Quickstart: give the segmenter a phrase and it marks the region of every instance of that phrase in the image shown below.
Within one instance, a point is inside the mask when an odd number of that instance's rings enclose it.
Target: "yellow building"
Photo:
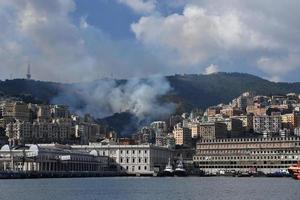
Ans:
[[[298,114],[294,113],[290,113],[290,114],[281,115],[281,118],[282,124],[284,128],[288,128],[292,130],[300,125],[300,116]]]
[[[184,127],[183,127],[179,124],[177,124],[174,129],[173,132],[173,133],[175,140],[175,144],[178,145],[190,146],[191,144],[191,129]]]

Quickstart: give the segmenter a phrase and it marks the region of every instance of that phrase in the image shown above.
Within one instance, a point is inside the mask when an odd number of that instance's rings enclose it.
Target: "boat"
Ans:
[[[239,171],[237,174],[238,177],[251,177],[251,173],[248,171]]]
[[[174,176],[174,172],[173,168],[171,164],[170,157],[168,163],[163,171],[162,176]]]
[[[294,179],[300,180],[300,162],[297,162],[299,163],[293,165],[288,168],[288,171]]]
[[[179,160],[174,172],[175,176],[187,176],[187,172],[184,168],[182,160],[183,159]]]
[[[289,177],[290,175],[288,171],[286,170],[281,169],[281,170],[273,172],[274,173],[269,173],[265,175],[268,177]]]

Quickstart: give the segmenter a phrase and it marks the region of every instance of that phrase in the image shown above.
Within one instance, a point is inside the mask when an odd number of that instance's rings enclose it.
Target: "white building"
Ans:
[[[108,157],[99,155],[96,151],[84,152],[72,149],[68,146],[51,144],[47,144],[43,145],[30,145],[14,147],[12,148],[8,145],[4,145],[0,150],[0,171],[25,172],[98,172],[103,171],[108,169]]]
[[[75,145],[71,148],[84,151],[90,151],[95,150],[100,154],[98,155],[107,156],[111,159],[116,163],[116,167],[118,171],[127,173],[132,174],[150,175],[156,172],[163,170],[167,163],[169,158],[173,159],[173,150],[166,148],[162,147],[158,147],[150,144],[144,145],[103,145],[100,143],[92,143],[89,145]]]
[[[254,132],[259,133],[265,133],[263,132],[272,133],[279,133],[279,132],[281,128],[281,119],[280,115],[269,116],[265,115],[263,116],[254,116],[253,121],[253,126]]]
[[[300,136],[300,127],[296,127],[294,130],[294,135],[299,136]]]

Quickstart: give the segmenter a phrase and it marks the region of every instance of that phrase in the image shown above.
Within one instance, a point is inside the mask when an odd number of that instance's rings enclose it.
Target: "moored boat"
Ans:
[[[168,163],[163,171],[162,176],[174,176],[174,172],[173,168],[171,164],[170,157]]]
[[[187,176],[187,172],[184,168],[182,160],[179,160],[179,161],[174,172],[175,176]]]

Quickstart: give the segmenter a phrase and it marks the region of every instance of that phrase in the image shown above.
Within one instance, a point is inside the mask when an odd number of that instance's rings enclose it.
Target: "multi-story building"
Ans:
[[[281,128],[281,119],[280,115],[273,115],[271,116],[265,115],[261,116],[254,116],[253,121],[253,126],[254,132],[262,134],[263,133],[279,133],[279,132]]]
[[[227,128],[226,124],[218,122],[209,122],[205,123],[200,123],[200,127],[199,134],[200,138],[205,139],[212,139],[221,138],[225,138],[228,136],[227,132]]]
[[[281,117],[282,127],[285,128],[292,130],[297,127],[300,126],[300,114],[296,113],[289,113],[291,114],[287,114],[281,115]]]
[[[253,93],[249,92],[246,92],[244,93],[237,98],[232,101],[232,106],[235,107],[236,107],[244,111],[245,111],[245,110],[248,105],[252,105],[254,100],[253,98],[253,96],[254,98]]]
[[[199,166],[200,169],[210,173],[217,172],[220,170],[227,170],[246,171],[250,169],[254,169],[258,171],[262,171],[266,173],[269,173],[281,170],[285,170],[292,164],[297,163],[300,159],[300,137],[287,137],[285,138],[279,137],[273,138],[256,138],[226,139],[204,140],[199,141],[196,148],[196,154],[193,159],[195,164]]]
[[[171,149],[174,149],[176,144],[175,139],[173,133],[168,133],[166,137],[164,139],[164,146]]]
[[[69,118],[70,116],[70,112],[68,106],[62,105],[53,105],[51,108],[51,112],[52,118]]]
[[[228,133],[229,133],[230,137],[239,137],[243,136],[244,131],[243,126],[243,125],[242,121],[236,118],[227,118],[221,121],[218,121],[225,124],[226,124]]]
[[[206,112],[207,112],[207,116],[209,117],[213,117],[217,114],[220,114],[221,107],[217,106],[211,106],[213,107],[209,107]]]
[[[247,114],[253,114],[258,116],[262,115],[266,115],[267,109],[267,107],[262,106],[259,104],[256,104],[252,105],[248,105],[246,109]]]
[[[75,142],[75,132],[74,127],[69,124],[63,124],[44,122],[37,122],[30,123],[32,122],[18,121],[13,123],[9,123],[6,127],[6,134],[9,139],[9,143],[12,145],[34,143],[50,143],[55,142],[64,143]]]
[[[88,151],[97,150],[98,154],[103,156],[107,156],[111,159],[117,164],[116,169],[121,172],[125,172],[131,174],[153,174],[156,172],[163,170],[168,162],[169,158],[172,160],[173,158],[173,150],[163,147],[158,147],[154,145],[149,144],[145,145],[102,145],[99,143],[94,143],[89,145],[75,145],[71,148],[83,151]]]
[[[167,130],[167,125],[165,121],[155,121],[151,123],[150,126],[152,129],[156,131],[157,130],[161,130],[159,131],[166,132]]]
[[[26,104],[22,102],[17,102],[13,101],[15,102],[6,102],[4,106],[3,107],[3,117],[4,119],[8,118],[12,118],[16,120],[25,121],[30,121],[31,115],[30,116],[30,111],[27,104]]]
[[[245,115],[235,116],[232,118],[237,119],[238,119],[242,121],[242,125],[243,127],[246,132],[250,132],[253,131],[253,114],[249,114]]]
[[[294,135],[296,136],[300,136],[300,127],[296,127],[294,130]]]
[[[37,119],[40,121],[49,121],[51,118],[51,107],[48,105],[39,105],[37,108]]]
[[[223,108],[220,112],[222,114],[227,117],[230,117],[243,114],[243,111],[241,109],[232,107],[227,107]]]
[[[51,145],[33,145],[18,147],[10,147],[9,145],[5,145],[1,148],[0,153],[0,170],[3,171],[35,172],[37,173],[41,172],[45,173],[50,172],[93,172],[103,172],[108,170],[108,157],[99,155],[97,151],[91,151],[87,152],[75,150],[67,146],[50,144]]]
[[[191,127],[191,130],[192,138],[198,138],[200,135],[200,123],[193,123]]]
[[[11,145],[14,146],[18,144],[25,144],[30,137],[31,140],[32,132],[32,125],[30,122],[18,121],[18,119],[15,123],[11,123],[7,124],[6,129],[6,135],[9,139],[8,140]]]
[[[97,142],[97,139],[99,139],[102,137],[100,131],[100,127],[98,124],[88,123],[81,123],[75,125],[75,137],[80,139],[80,144],[87,144],[90,142]]]
[[[145,126],[146,127],[142,127],[137,133],[132,135],[133,138],[136,142],[138,144],[153,143],[152,144],[156,142],[155,139],[155,133],[153,129],[149,127]]]
[[[173,133],[175,140],[176,145],[190,146],[191,144],[191,138],[192,138],[191,134],[191,130],[189,128],[185,127],[184,127],[180,124],[178,124],[174,127],[173,132]]]

